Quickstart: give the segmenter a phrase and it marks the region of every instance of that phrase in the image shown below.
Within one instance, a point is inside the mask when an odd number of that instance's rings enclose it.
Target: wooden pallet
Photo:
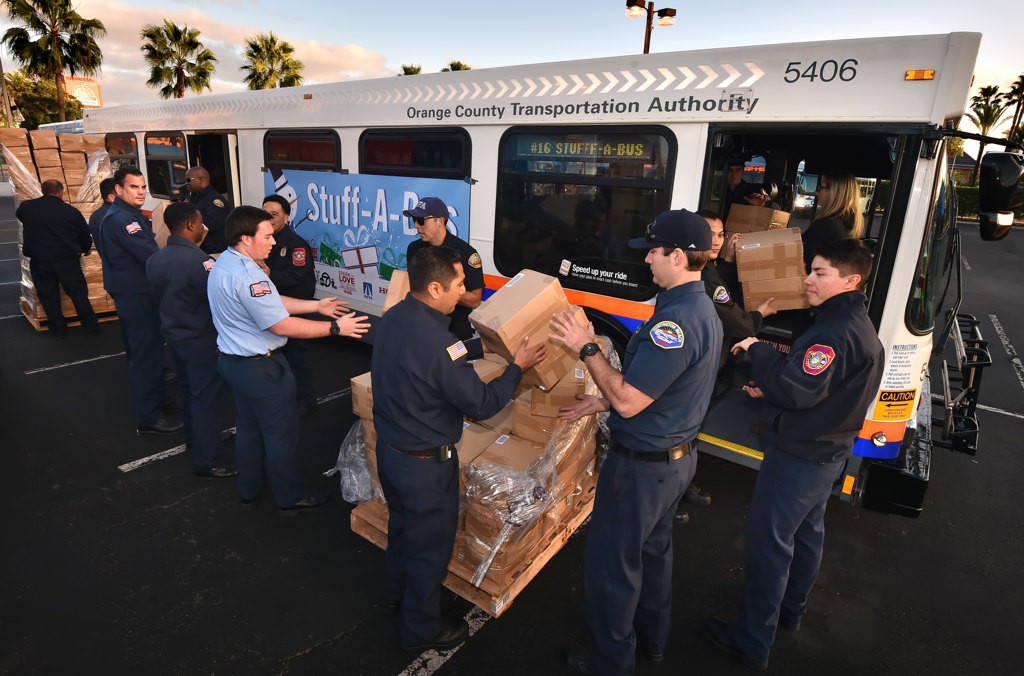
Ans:
[[[26,302],[22,300],[20,304],[20,310],[23,315],[35,329],[36,331],[40,332],[49,330],[48,320],[35,317],[29,308]],[[99,322],[107,322],[117,320],[117,316],[116,311],[109,311],[105,312],[95,312]],[[68,327],[80,326],[82,324],[75,315],[66,319]]]
[[[522,564],[523,568],[516,572],[510,584],[495,592],[490,592],[472,585],[467,579],[474,573],[470,567],[454,559],[449,564],[449,570],[443,582],[445,587],[460,597],[469,601],[493,617],[499,617],[552,558],[559,552],[574,533],[589,517],[593,508],[592,490],[588,497],[572,515],[547,540],[543,548],[532,558]],[[387,547],[386,512],[380,505],[366,503],[354,509],[351,514],[351,529],[383,550]]]

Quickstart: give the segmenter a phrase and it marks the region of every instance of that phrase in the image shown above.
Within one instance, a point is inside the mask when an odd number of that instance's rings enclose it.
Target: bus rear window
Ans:
[[[463,129],[454,128],[450,129],[410,129],[366,130],[360,138],[360,172],[366,174],[424,177],[462,180],[471,175],[471,143],[468,135]]]
[[[626,128],[561,127],[556,129],[524,128],[507,131],[500,145],[498,198],[494,258],[499,272],[510,277],[525,267],[557,277],[564,287],[633,300],[651,299],[656,290],[644,259],[646,252],[627,248],[629,238],[642,236],[645,228],[657,214],[669,208],[672,177],[676,154],[675,141],[669,132],[660,127]]]

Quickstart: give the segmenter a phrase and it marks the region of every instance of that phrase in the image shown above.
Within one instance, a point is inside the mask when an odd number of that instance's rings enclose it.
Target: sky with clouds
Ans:
[[[242,43],[246,37],[271,30],[294,45],[308,84],[396,75],[404,64],[416,64],[433,73],[455,58],[476,68],[640,53],[643,45],[644,23],[624,16],[624,0],[528,0],[457,3],[428,0],[391,0],[381,3],[346,0],[207,0],[201,4],[183,0],[79,0],[77,7],[82,16],[98,18],[106,25],[107,35],[98,42],[105,56],[100,81],[106,106],[152,100],[158,94],[144,85],[147,77],[138,35],[143,25],[168,20],[199,29],[204,43],[219,59],[213,83],[215,94],[242,90]],[[936,0],[922,1],[860,0],[854,3],[812,2],[774,3],[734,0],[732,4],[669,0],[655,4],[677,9],[677,25],[654,28],[651,43],[652,52],[774,43],[976,30],[984,34],[974,85],[997,84],[1005,87],[1024,70],[1024,42],[1019,35],[1021,12],[1019,0]],[[1,53],[6,70],[16,68],[9,53]],[[11,25],[6,16],[1,16],[0,31]]]

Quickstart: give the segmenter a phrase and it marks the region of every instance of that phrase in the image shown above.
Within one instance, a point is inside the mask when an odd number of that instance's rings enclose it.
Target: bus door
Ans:
[[[232,205],[240,204],[241,192],[239,182],[237,136],[235,132],[202,132],[187,136],[187,143],[189,166],[201,166],[209,172],[212,187],[229,199]]]

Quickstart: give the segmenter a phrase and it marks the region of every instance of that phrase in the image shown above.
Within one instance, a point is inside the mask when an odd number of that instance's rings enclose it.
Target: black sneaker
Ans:
[[[137,435],[168,435],[177,433],[183,430],[184,426],[182,422],[175,422],[163,416],[151,424],[138,425],[137,430]]]
[[[296,516],[299,512],[317,508],[322,506],[327,503],[329,499],[329,495],[318,495],[316,496],[308,496],[289,506],[280,508],[280,514],[283,516]]]
[[[734,635],[734,626],[720,619],[713,617],[707,620],[704,626],[707,636],[713,645],[723,652],[731,656],[745,667],[755,671],[763,671],[767,669],[768,660],[758,660],[744,653],[735,642]]]
[[[419,644],[412,645],[402,644],[401,649],[408,651],[422,652],[429,649],[440,650],[446,650],[454,648],[462,644],[468,637],[469,628],[467,623],[461,619],[456,620],[442,619],[441,628],[435,636],[429,641]]]
[[[238,475],[238,470],[234,468],[222,466],[216,466],[203,470],[195,470],[195,476],[202,478],[216,478],[218,479],[234,477]]]
[[[708,506],[711,504],[712,500],[710,493],[695,484],[691,483],[684,495],[684,501],[690,504],[698,506]]]

